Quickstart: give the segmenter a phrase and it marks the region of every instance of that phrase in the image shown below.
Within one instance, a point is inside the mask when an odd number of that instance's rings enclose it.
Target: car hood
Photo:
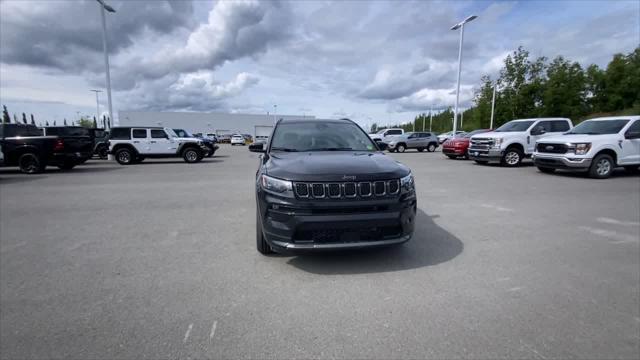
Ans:
[[[173,139],[174,141],[183,142],[195,142],[202,141],[201,139],[197,138],[178,137],[177,137],[174,137]]]
[[[536,142],[547,143],[565,143],[570,142],[574,143],[587,142],[591,142],[605,139],[610,138],[615,138],[619,136],[618,134],[608,134],[596,135],[574,134],[569,134],[565,135],[557,135],[541,138]]]
[[[266,164],[266,174],[283,179],[297,181],[361,181],[400,178],[410,174],[409,168],[381,152],[374,152],[341,151],[337,152],[311,152],[289,153],[271,153]]]
[[[454,143],[469,144],[469,138],[461,138],[457,139],[449,139],[446,141],[445,141],[443,145],[448,146],[452,146]]]
[[[492,131],[483,133],[471,136],[472,139],[477,138],[506,138],[520,136],[525,133],[527,133],[526,131],[520,132],[499,132]]]

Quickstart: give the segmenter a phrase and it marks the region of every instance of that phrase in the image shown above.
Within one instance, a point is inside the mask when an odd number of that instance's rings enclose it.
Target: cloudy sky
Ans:
[[[505,55],[522,44],[534,56],[564,56],[587,65],[593,62],[604,67],[614,53],[632,51],[640,42],[640,1],[516,1],[512,2],[360,1],[349,2],[311,1],[125,1],[109,0],[116,13],[107,15],[115,117],[118,110],[224,111],[246,113],[273,113],[275,103],[279,114],[311,114],[321,117],[349,117],[364,125],[410,120],[418,113],[454,105],[459,33],[448,29],[471,13],[480,16],[466,27],[461,93],[463,107],[470,107],[473,91],[482,74],[496,74]],[[8,106],[10,113],[33,113],[37,119],[58,120],[96,114],[95,98],[90,89],[105,89],[99,8],[95,0],[0,0],[0,102]],[[101,93],[101,110],[106,109],[106,94]]]

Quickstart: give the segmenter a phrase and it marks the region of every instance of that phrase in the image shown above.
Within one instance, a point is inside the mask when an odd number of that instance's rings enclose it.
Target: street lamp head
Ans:
[[[456,30],[460,28],[465,24],[477,18],[477,16],[476,15],[472,15],[468,17],[461,22],[453,26],[450,30]]]
[[[104,0],[96,0],[105,10],[109,12],[113,13],[117,12],[113,8],[105,3]]]

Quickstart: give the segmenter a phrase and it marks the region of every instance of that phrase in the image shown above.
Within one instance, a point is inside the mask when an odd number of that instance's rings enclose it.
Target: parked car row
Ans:
[[[210,137],[197,137],[186,130],[155,127],[114,127],[109,131],[73,126],[39,128],[34,125],[22,124],[1,124],[0,129],[0,166],[16,166],[24,173],[32,174],[43,172],[47,166],[56,166],[64,170],[69,170],[95,156],[106,160],[109,154],[114,155],[117,162],[123,165],[137,164],[147,158],[157,158],[180,157],[187,163],[199,162],[202,158],[213,156],[219,147]]]
[[[492,131],[487,129],[479,130],[447,140],[443,145],[443,154],[450,158],[462,157],[473,160],[479,164],[498,163],[509,168],[519,166],[524,158],[532,158],[536,167],[543,173],[552,173],[558,169],[585,172],[592,178],[608,178],[616,167],[624,167],[627,171],[637,172],[640,168],[640,115],[596,118],[587,120],[574,127],[570,119],[564,118],[541,118],[513,120]]]

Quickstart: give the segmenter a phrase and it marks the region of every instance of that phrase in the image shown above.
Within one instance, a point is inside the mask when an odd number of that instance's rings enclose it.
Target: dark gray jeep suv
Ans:
[[[359,248],[398,244],[408,241],[412,236],[416,211],[416,197],[413,178],[410,169],[381,152],[365,132],[351,120],[281,120],[276,124],[268,143],[258,143],[250,146],[250,151],[263,153],[256,176],[257,250],[264,254],[272,252],[299,252],[321,250]]]

